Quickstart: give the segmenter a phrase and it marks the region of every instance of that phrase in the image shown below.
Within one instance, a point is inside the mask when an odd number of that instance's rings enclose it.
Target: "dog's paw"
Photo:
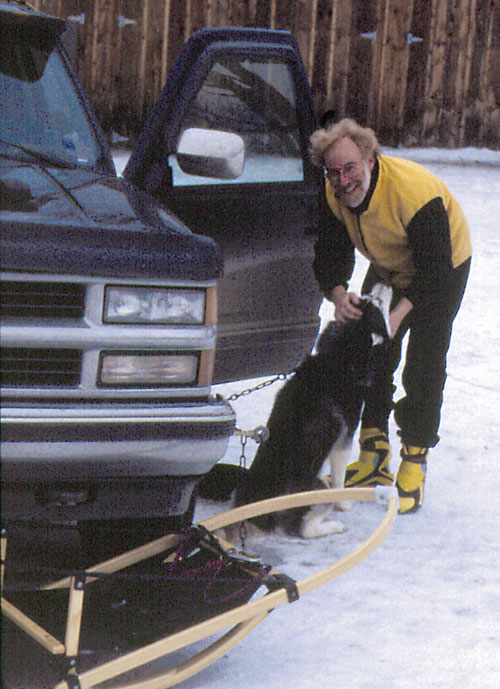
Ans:
[[[346,528],[344,523],[334,520],[329,520],[324,522],[323,527],[323,535],[342,534]]]
[[[344,532],[346,528],[344,523],[334,520],[326,520],[322,526],[324,531],[323,535],[339,534]]]
[[[348,511],[352,509],[352,502],[350,501],[341,501],[343,502],[334,503],[334,506],[333,506],[336,511]]]
[[[302,525],[301,534],[302,538],[307,539],[312,539],[334,534],[339,534],[344,532],[346,527],[342,522],[325,519],[321,521],[315,521],[311,523],[306,523]]]

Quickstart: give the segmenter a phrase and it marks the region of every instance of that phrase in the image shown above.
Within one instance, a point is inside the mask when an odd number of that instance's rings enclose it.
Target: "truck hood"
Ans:
[[[30,271],[98,276],[166,278],[185,280],[213,280],[221,275],[221,262],[218,249],[213,239],[194,234],[172,213],[123,179],[86,170],[58,168],[10,160],[0,160],[0,188],[1,270],[25,270],[28,265]]]

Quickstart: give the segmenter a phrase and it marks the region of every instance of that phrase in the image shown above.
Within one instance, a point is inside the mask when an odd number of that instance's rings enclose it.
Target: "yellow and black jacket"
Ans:
[[[454,269],[470,258],[471,250],[468,226],[459,204],[442,181],[424,167],[404,159],[382,155],[377,158],[372,173],[371,185],[365,200],[358,208],[349,209],[336,198],[328,180],[323,198],[317,241],[315,248],[314,270],[322,291],[328,296],[336,285],[347,286],[354,266],[355,248],[368,259],[382,280],[402,290],[404,295],[416,306],[434,298],[445,288]]]

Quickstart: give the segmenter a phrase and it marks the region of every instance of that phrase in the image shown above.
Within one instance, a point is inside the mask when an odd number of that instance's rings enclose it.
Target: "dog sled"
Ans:
[[[34,590],[6,591],[2,599],[2,613],[41,647],[61,672],[53,689],[88,689],[108,680],[116,680],[113,689],[164,689],[175,685],[207,667],[248,635],[278,606],[296,601],[306,594],[347,572],[371,554],[386,538],[397,514],[397,495],[392,487],[325,489],[274,498],[232,509],[199,522],[182,534],[169,534],[81,571],[68,572],[66,576],[43,584]],[[218,530],[270,512],[347,500],[381,503],[385,509],[379,525],[365,541],[348,555],[301,581],[296,581],[216,536]],[[128,679],[124,676],[157,660],[178,652],[204,640],[209,640],[206,647],[174,665],[137,679]],[[111,652],[100,637],[104,658],[86,651],[98,621],[106,630]],[[9,563],[8,534],[2,533],[2,589],[5,565]],[[145,615],[148,634],[134,634]]]

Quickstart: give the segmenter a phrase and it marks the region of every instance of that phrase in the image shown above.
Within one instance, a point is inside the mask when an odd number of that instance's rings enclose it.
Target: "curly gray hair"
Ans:
[[[353,119],[345,118],[337,123],[330,125],[325,128],[321,128],[315,131],[310,138],[310,153],[313,164],[319,167],[324,166],[324,155],[329,147],[344,137],[349,137],[358,147],[363,158],[366,159],[372,154],[379,154],[381,151],[381,147],[375,134],[371,128],[363,127]]]

